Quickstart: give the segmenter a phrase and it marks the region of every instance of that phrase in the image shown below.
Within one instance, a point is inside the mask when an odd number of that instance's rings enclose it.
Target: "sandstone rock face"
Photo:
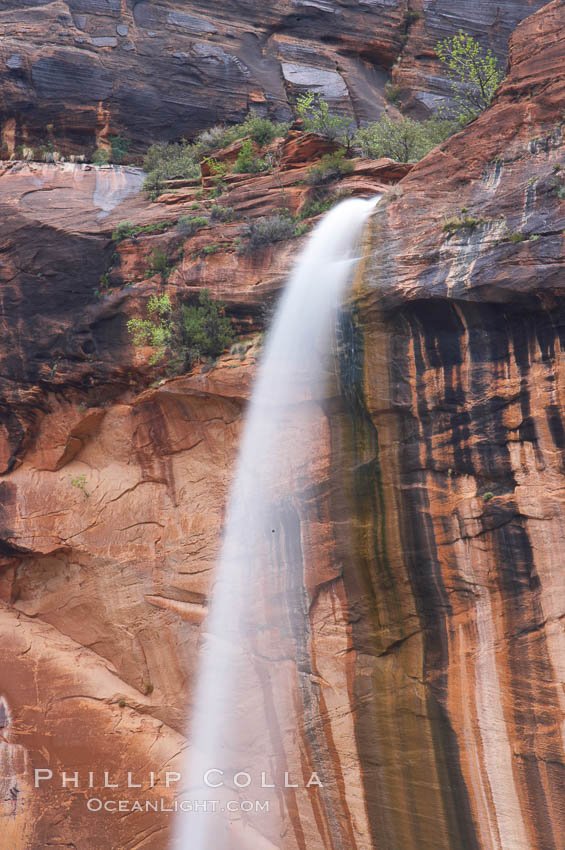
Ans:
[[[336,189],[374,195],[403,178],[378,207],[367,233],[365,259],[338,330],[340,393],[330,386],[327,400],[307,412],[316,424],[309,485],[293,493],[284,516],[298,570],[285,602],[305,616],[298,664],[288,668],[301,732],[291,762],[303,772],[318,766],[328,779],[327,794],[289,797],[284,850],[398,850],[557,850],[565,845],[563,774],[564,595],[560,561],[563,515],[562,289],[564,254],[562,106],[565,83],[565,8],[555,1],[521,24],[511,43],[512,70],[492,110],[413,168],[361,160]],[[277,294],[301,242],[276,243],[253,257],[236,253],[246,217],[302,208],[307,199],[304,152],[316,157],[312,138],[292,136],[274,175],[229,176],[227,203],[236,210],[234,221],[211,226],[187,240],[173,228],[179,214],[207,212],[213,200],[185,180],[151,204],[139,195],[137,171],[13,163],[2,172],[2,480],[0,554],[0,697],[1,829],[13,850],[73,845],[79,850],[171,846],[171,816],[168,812],[88,813],[87,798],[116,799],[117,791],[86,788],[89,770],[105,771],[122,783],[119,798],[172,801],[176,788],[166,788],[166,772],[180,771],[199,640],[224,521],[226,498],[261,342],[262,312]],[[204,286],[226,300],[242,333],[241,344],[215,364],[171,380],[149,362],[151,351],[132,349],[124,323],[157,291],[178,299]],[[110,244],[110,230],[125,218],[142,225],[170,221],[171,229]],[[180,31],[218,25],[187,6],[168,9]],[[170,259],[170,278],[143,277],[156,247]],[[164,6],[141,3],[134,10],[156,33]],[[52,769],[57,780],[33,789],[34,769]],[[85,27],[95,5],[83,0],[72,12]],[[80,787],[61,788],[60,770],[80,773]],[[122,21],[121,5],[108,3],[114,20]],[[128,770],[143,789],[126,789]],[[34,9],[51,15],[49,2]]]
[[[365,742],[361,754],[366,787],[373,789],[372,824],[374,845],[387,847],[558,848],[565,841],[565,819],[561,791],[565,780],[563,691],[565,650],[562,624],[565,608],[560,549],[565,527],[563,508],[563,303],[564,230],[562,110],[565,7],[555,2],[520,25],[511,43],[512,70],[491,111],[419,164],[402,183],[403,195],[378,208],[368,240],[370,252],[352,316],[351,345],[357,352],[358,419],[372,441],[372,477],[363,469],[353,490],[355,515],[370,517],[376,503],[381,519],[378,529],[369,524],[360,538],[357,577],[346,573],[350,604],[372,605],[371,630],[362,619],[353,626],[353,644],[366,640],[368,657],[359,657],[355,692],[364,705],[357,721]],[[359,594],[360,582],[370,582],[373,595]]]
[[[19,144],[45,145],[49,142],[64,153],[81,152],[117,133],[132,140],[131,152],[137,153],[153,140],[187,138],[218,121],[237,121],[251,108],[287,120],[294,95],[307,90],[319,91],[333,106],[364,122],[376,118],[385,107],[384,86],[394,65],[394,82],[400,87],[403,102],[423,115],[449,92],[432,50],[438,39],[462,28],[477,35],[505,61],[508,37],[518,22],[544,4],[544,0],[505,0],[496,4],[483,0],[455,4],[439,0],[412,4],[405,0],[365,0],[354,4],[337,0],[281,0],[267,5],[247,0],[230,0],[213,9],[204,0],[147,2],[80,0],[25,3],[5,0],[0,8],[2,142],[9,153]]]
[[[215,200],[207,188],[172,183],[160,201],[152,204],[139,192],[142,175],[134,169],[28,163],[6,163],[1,174],[2,220],[2,451],[0,575],[2,669],[0,710],[3,805],[0,809],[0,827],[12,850],[71,844],[89,850],[134,846],[145,840],[155,850],[168,847],[172,817],[168,811],[130,812],[127,817],[89,812],[86,801],[93,797],[172,801],[175,787],[166,788],[167,774],[182,770],[186,716],[191,704],[200,625],[203,621],[224,518],[225,504],[260,343],[265,310],[276,296],[304,238],[267,246],[255,256],[237,255],[235,238],[244,238],[245,220],[287,207],[297,212],[311,197],[304,180],[308,166],[327,150],[322,140],[292,132],[281,152],[282,169],[268,175],[230,175],[222,203],[235,209],[233,222],[211,224],[192,238],[183,237],[175,227],[179,215],[208,213]],[[149,294],[167,291],[174,301],[204,287],[225,299],[246,337],[211,370],[206,365],[185,377],[165,381],[163,369],[149,365],[151,350],[133,348],[124,323],[133,315],[142,315]],[[329,191],[367,195],[385,192],[412,168],[388,161],[356,160],[355,170]],[[112,244],[110,233],[122,219],[142,226],[166,222],[167,230]],[[153,250],[165,251],[173,267],[166,284],[159,275],[145,276]],[[316,820],[306,799],[300,818],[316,840]],[[53,779],[32,787],[35,770],[53,770]],[[106,769],[120,791],[102,788]],[[127,789],[128,773],[143,790]],[[96,791],[87,789],[92,769]],[[352,717],[345,722],[353,741]],[[203,251],[212,244],[218,249],[208,256]],[[62,770],[71,778],[62,789]],[[340,667],[326,676],[343,676]]]

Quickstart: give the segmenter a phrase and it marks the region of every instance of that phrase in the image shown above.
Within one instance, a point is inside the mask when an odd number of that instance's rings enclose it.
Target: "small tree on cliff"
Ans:
[[[438,57],[447,70],[447,76],[451,83],[455,106],[455,117],[461,126],[472,120],[489,106],[499,85],[504,76],[496,58],[490,49],[484,50],[474,38],[461,30],[456,35],[439,42],[435,47]]]
[[[296,112],[302,120],[304,128],[307,132],[317,133],[331,140],[340,140],[349,146],[356,131],[356,126],[353,120],[348,116],[341,115],[331,112],[328,104],[320,95],[313,92],[308,92],[299,96],[296,101]]]
[[[197,303],[180,305],[175,311],[168,295],[151,295],[146,306],[146,318],[131,318],[126,325],[135,346],[151,345],[155,350],[149,363],[154,364],[160,362],[167,354],[169,369],[175,375],[187,370],[202,357],[216,358],[233,342],[234,334],[230,318],[226,316],[224,302],[212,300],[208,290],[201,290]]]

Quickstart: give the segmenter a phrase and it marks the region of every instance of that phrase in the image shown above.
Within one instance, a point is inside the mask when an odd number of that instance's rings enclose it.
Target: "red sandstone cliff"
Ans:
[[[563,519],[562,295],[564,210],[561,192],[565,6],[555,1],[521,24],[511,43],[511,72],[491,110],[413,169],[378,207],[367,236],[366,259],[344,320],[344,400],[318,410],[316,505],[311,492],[295,494],[304,568],[301,590],[309,602],[308,663],[296,672],[297,707],[318,719],[303,740],[307,761],[315,730],[316,755],[340,780],[319,809],[302,797],[291,813],[285,847],[395,850],[557,850],[565,844],[563,801],[563,586],[560,559]],[[85,815],[86,788],[68,794],[53,782],[36,793],[29,786],[30,767],[87,771],[92,767],[143,776],[179,769],[199,632],[219,543],[226,497],[259,346],[263,307],[280,288],[299,241],[271,246],[254,259],[238,256],[233,242],[246,218],[285,205],[296,211],[304,201],[303,163],[270,177],[234,178],[229,192],[236,219],[186,241],[171,230],[112,246],[109,231],[122,218],[141,223],[171,220],[206,201],[189,185],[151,205],[139,195],[136,171],[7,163],[0,178],[2,275],[1,421],[2,450],[0,748],[4,781],[0,819],[11,850],[69,845],[82,849],[166,847],[171,815],[134,813],[122,818]],[[155,245],[177,264],[166,285],[172,297],[205,285],[228,302],[246,342],[209,369],[169,381],[130,345],[124,324],[164,282],[142,276]],[[386,163],[360,163],[341,188],[364,193],[386,188],[403,174]],[[101,274],[109,274],[110,291],[96,298]],[[213,240],[221,249],[205,260],[199,252]],[[300,138],[288,141],[289,167]],[[160,788],[142,796],[171,797]]]
[[[520,20],[545,4],[543,0],[467,0],[457,3],[439,0],[362,0],[353,4],[344,0],[279,0],[269,4],[238,0],[213,4],[202,0],[143,2],[112,0],[4,0],[0,7],[0,97],[2,141],[10,152],[19,144],[51,144],[64,153],[82,153],[112,133],[132,139],[131,152],[140,153],[149,141],[189,137],[219,120],[239,120],[250,107],[284,120],[290,116],[289,104],[298,91],[319,91],[329,102],[363,121],[375,119],[386,105],[383,88],[392,75],[404,105],[422,115],[437,106],[450,92],[432,51],[437,40],[462,28],[477,36],[505,62],[509,35]]]

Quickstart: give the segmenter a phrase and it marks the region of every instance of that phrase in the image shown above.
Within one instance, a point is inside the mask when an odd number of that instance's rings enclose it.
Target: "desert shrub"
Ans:
[[[144,184],[144,189],[151,200],[155,200],[165,190],[165,181],[176,178],[195,179],[200,178],[200,149],[196,146],[184,141],[180,143],[158,143],[151,146],[145,155],[143,167],[147,174]]]
[[[166,221],[156,222],[145,225],[134,226],[130,221],[120,221],[112,234],[112,238],[115,242],[119,242],[127,238],[135,238],[141,235],[149,235],[167,231],[171,226],[171,221]]]
[[[156,248],[149,254],[149,263],[145,273],[145,278],[150,278],[157,274],[161,274],[165,282],[168,278],[169,272],[169,261],[165,253],[160,248]]]
[[[327,198],[317,199],[313,199],[306,202],[302,208],[299,215],[300,219],[305,219],[312,218],[325,213],[341,199],[341,196],[332,196]]]
[[[126,138],[122,137],[118,135],[109,136],[109,140],[111,145],[111,156],[112,162],[117,164],[121,163],[130,146],[130,141]]]
[[[227,139],[230,129],[220,125],[215,125],[203,131],[197,136],[195,144],[200,147],[202,153],[210,152],[221,148],[230,143]]]
[[[209,224],[209,220],[202,216],[191,217],[191,216],[180,216],[177,223],[177,231],[184,236],[192,236],[199,230]]]
[[[280,214],[269,217],[261,217],[247,223],[245,232],[238,248],[238,253],[247,254],[254,253],[268,244],[293,238],[296,234],[296,222],[289,216]]]
[[[204,357],[216,357],[233,343],[234,334],[230,319],[226,316],[224,304],[220,301],[213,300],[207,290],[203,290],[199,295],[197,304],[182,304],[174,314],[169,295],[151,296],[147,304],[145,318],[133,318],[128,321],[127,327],[135,346],[150,345],[155,349],[150,362],[157,363],[167,354],[171,370],[177,373],[191,366],[194,361]]]
[[[242,124],[238,125],[238,131],[242,134],[238,137],[244,137],[249,135],[253,141],[262,146],[271,143],[275,138],[284,137],[288,134],[290,124],[281,122],[275,122],[259,116],[252,111]]]
[[[257,173],[264,171],[268,168],[268,164],[266,160],[258,157],[255,153],[252,141],[249,139],[243,143],[238,155],[234,164],[234,171],[237,173]]]
[[[115,229],[112,233],[112,239],[117,242],[129,237],[133,232],[135,228],[131,221],[124,220],[119,222]]]
[[[234,214],[234,208],[225,206],[218,204],[213,204],[210,210],[210,214],[211,220],[216,221],[228,222],[233,220]]]
[[[168,221],[162,221],[145,225],[141,225],[134,227],[130,235],[135,238],[140,235],[151,235],[166,231],[172,226],[172,222]]]
[[[386,157],[402,162],[418,161],[455,131],[456,126],[454,122],[438,118],[434,118],[421,122],[405,117],[394,122],[388,115],[383,115],[379,121],[371,123],[364,127],[359,129],[356,136],[356,144],[365,156],[376,158]]]
[[[460,126],[472,120],[489,106],[504,76],[497,59],[489,48],[485,51],[472,36],[460,30],[457,34],[441,41],[436,46],[436,53],[446,70],[447,76],[451,83],[452,91],[455,107],[453,116]]]
[[[349,143],[355,134],[356,126],[350,117],[336,114],[331,112],[328,104],[321,96],[312,92],[298,96],[296,103],[296,110],[303,123],[304,128],[308,131],[320,134],[331,140],[341,140]]]
[[[212,180],[214,184],[214,188],[211,192],[213,197],[217,197],[221,196],[227,187],[224,178],[229,172],[228,163],[209,157],[204,160],[208,166]]]
[[[461,214],[452,218],[445,219],[442,228],[443,232],[448,233],[453,233],[459,230],[466,230],[473,231],[481,225],[488,223],[488,220],[483,217],[477,217],[469,215],[468,211],[464,209]]]
[[[98,286],[94,289],[94,293],[95,297],[101,299],[109,292],[110,288],[110,282],[109,277],[107,273],[103,273],[100,277]]]
[[[384,95],[387,102],[392,104],[399,105],[400,103],[400,88],[392,83],[387,81],[384,88]]]
[[[93,164],[100,165],[108,164],[110,160],[110,155],[109,151],[101,148],[97,148],[92,158]]]
[[[127,328],[132,337],[133,344],[137,346],[151,345],[156,350],[150,359],[152,364],[158,362],[163,356],[170,342],[172,333],[172,306],[169,296],[165,294],[161,296],[154,295],[149,298],[146,308],[146,318],[130,318],[127,323]]]
[[[252,110],[241,123],[228,127],[217,125],[200,133],[196,140],[196,144],[200,146],[204,153],[223,148],[237,140],[248,136],[258,144],[262,146],[268,144],[276,138],[287,136],[290,125],[286,123],[273,121],[261,117]]]
[[[184,140],[179,143],[158,143],[151,146],[145,156],[143,166],[145,171],[149,174],[158,174],[162,181],[175,178],[195,179],[200,177],[200,150],[198,145],[193,145]]]
[[[157,172],[151,172],[146,178],[144,182],[143,187],[147,195],[150,200],[155,200],[164,192],[165,186],[164,182]]]
[[[208,166],[211,176],[217,179],[221,179],[227,175],[229,171],[228,163],[211,157],[209,157],[204,160]]]
[[[267,144],[277,137],[284,136],[288,133],[289,125],[262,118],[252,111],[241,123],[228,127],[217,125],[202,131],[192,143],[185,140],[179,142],[154,144],[148,149],[142,166],[147,174],[145,188],[151,198],[155,199],[163,190],[165,181],[176,178],[189,179],[198,179],[201,175],[200,160],[207,154],[227,146],[238,139],[248,136],[260,145]],[[262,167],[254,168],[251,158],[249,159],[241,165],[252,165],[251,172],[265,169]],[[114,138],[119,139],[122,147],[127,140],[121,140],[119,136]],[[250,170],[242,167],[241,172]]]
[[[324,155],[318,163],[308,168],[306,179],[306,183],[311,186],[319,186],[330,182],[350,173],[354,170],[354,163],[350,160],[345,159],[345,153],[342,149],[333,153]]]
[[[221,249],[221,244],[217,243],[213,243],[204,246],[199,253],[202,258],[218,253]]]
[[[233,343],[234,333],[230,319],[225,313],[225,306],[223,302],[212,299],[208,290],[204,290],[200,292],[197,304],[183,304],[180,309],[180,319],[177,325],[174,346],[178,354],[185,358],[185,362],[191,362],[195,359],[202,357],[210,357],[215,358]]]

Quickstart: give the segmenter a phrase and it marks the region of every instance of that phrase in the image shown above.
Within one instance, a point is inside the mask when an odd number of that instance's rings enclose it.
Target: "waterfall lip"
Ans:
[[[196,788],[203,769],[241,764],[244,769],[259,767],[266,760],[284,774],[288,759],[298,764],[294,741],[296,689],[289,677],[307,650],[308,608],[300,591],[304,557],[300,514],[296,514],[298,497],[312,482],[317,459],[310,450],[317,445],[319,416],[324,417],[325,386],[332,352],[332,341],[340,303],[361,258],[358,248],[365,223],[381,198],[377,196],[369,199],[350,198],[337,205],[315,226],[282,294],[266,342],[247,413],[228,506],[220,559],[202,633],[206,636],[201,655],[192,723],[188,770],[189,788]],[[232,850],[232,841],[219,838],[237,822],[223,814],[219,819],[181,811],[175,823],[179,846],[199,850]],[[280,798],[272,793],[272,810],[245,817],[253,843],[245,847],[276,847],[281,831]],[[270,710],[263,691],[268,686],[274,705]],[[324,803],[331,821],[331,798]]]

